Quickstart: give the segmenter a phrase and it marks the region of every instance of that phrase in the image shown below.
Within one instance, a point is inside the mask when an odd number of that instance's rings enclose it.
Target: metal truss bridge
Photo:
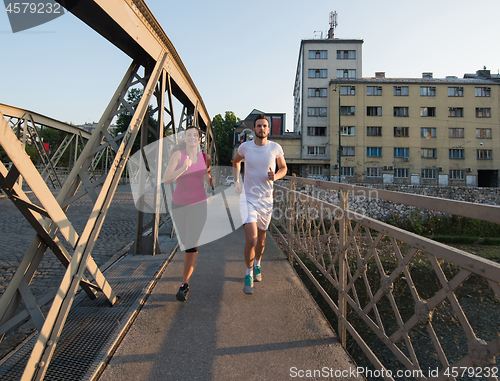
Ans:
[[[141,148],[148,144],[148,136],[160,140],[168,133],[174,136],[190,123],[196,123],[204,133],[202,148],[213,157],[213,164],[217,164],[217,153],[209,116],[202,99],[195,85],[174,46],[146,4],[143,0],[70,0],[58,2],[77,17],[128,55],[132,61],[92,134],[33,112],[0,104],[0,143],[12,162],[9,169],[0,163],[0,188],[6,193],[36,232],[31,245],[0,301],[0,336],[29,315],[34,322],[39,334],[24,371],[22,380],[42,380],[56,349],[59,338],[79,286],[93,299],[101,291],[112,306],[116,300],[116,294],[92,257],[93,244],[98,236],[136,138],[140,136]],[[51,250],[67,269],[48,313],[45,317],[40,310],[40,300],[36,301],[30,289],[30,283],[47,249]],[[147,221],[149,215],[138,211],[135,253],[158,253],[159,212],[152,214],[152,220]],[[91,196],[94,206],[82,233],[78,234],[66,214],[72,203],[86,195]],[[83,140],[87,140],[66,180],[61,182],[54,169],[60,157],[72,141],[83,146]],[[69,135],[51,158],[44,149],[38,131],[40,126],[63,130]],[[111,120],[126,109],[133,116],[125,133],[115,136],[110,131]],[[43,169],[40,174],[22,146],[29,140],[34,142],[41,158]],[[107,175],[98,176],[93,172],[105,152],[112,152],[113,158]],[[140,89],[144,95],[137,103],[129,103],[125,98],[131,88]],[[32,202],[23,190],[22,181],[26,182],[38,202]],[[16,313],[22,300],[27,308],[23,313]],[[60,234],[73,250],[68,250],[59,239]],[[158,122],[153,128],[148,121],[152,117]],[[155,183],[160,187],[161,181],[159,170]],[[60,188],[56,198],[50,188]],[[182,110],[174,110],[174,102],[181,105]],[[85,269],[92,279],[85,278]],[[162,150],[157,152],[161,159]]]

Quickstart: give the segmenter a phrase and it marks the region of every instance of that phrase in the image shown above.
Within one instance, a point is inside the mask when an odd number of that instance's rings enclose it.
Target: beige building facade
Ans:
[[[332,152],[330,144],[330,102],[332,98],[331,80],[336,78],[357,79],[362,79],[362,48],[363,40],[349,40],[328,38],[326,39],[310,39],[301,41],[294,88],[294,121],[293,132],[300,137],[300,158],[294,158],[293,174],[303,177],[313,177],[325,179],[329,178],[331,170],[331,162],[336,155],[336,151]]]
[[[337,179],[340,171],[342,181],[355,182],[391,183],[423,185],[479,186],[498,187],[498,171],[500,167],[500,123],[499,104],[500,78],[486,70],[480,70],[474,74],[466,74],[463,78],[449,77],[442,79],[434,79],[432,73],[424,73],[420,79],[400,78],[385,78],[385,73],[378,73],[372,78],[335,79],[330,81],[329,92],[329,131],[331,170],[330,176]],[[339,146],[339,131],[341,156],[340,169],[337,154]]]

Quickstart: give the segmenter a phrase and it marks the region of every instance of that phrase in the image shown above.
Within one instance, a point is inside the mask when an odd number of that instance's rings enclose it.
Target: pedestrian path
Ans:
[[[243,227],[233,233],[200,247],[197,265],[190,284],[191,291],[186,304],[176,301],[175,296],[181,281],[184,254],[180,253],[174,256],[99,379],[100,381],[163,380],[281,380],[293,378],[322,379],[335,379],[329,375],[342,370],[347,371],[356,367],[337,340],[335,334],[310,295],[296,275],[275,241],[268,235],[262,264],[263,282],[255,283],[255,294],[249,295],[243,294],[243,278],[245,265],[243,257],[244,235]],[[341,380],[361,379],[347,376]]]

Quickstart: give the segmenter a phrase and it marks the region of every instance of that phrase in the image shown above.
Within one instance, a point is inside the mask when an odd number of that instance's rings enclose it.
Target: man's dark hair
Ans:
[[[269,120],[263,113],[257,115],[254,121],[254,128],[256,125],[256,121],[260,119],[263,119],[268,121],[268,125],[269,124]]]

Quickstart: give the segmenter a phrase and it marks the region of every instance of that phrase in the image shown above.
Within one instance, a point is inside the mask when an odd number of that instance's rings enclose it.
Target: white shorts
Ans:
[[[249,223],[256,222],[259,229],[266,232],[268,228],[271,221],[272,213],[272,207],[262,208],[261,206],[257,206],[252,203],[247,201],[245,197],[240,197],[240,212],[243,225]]]

